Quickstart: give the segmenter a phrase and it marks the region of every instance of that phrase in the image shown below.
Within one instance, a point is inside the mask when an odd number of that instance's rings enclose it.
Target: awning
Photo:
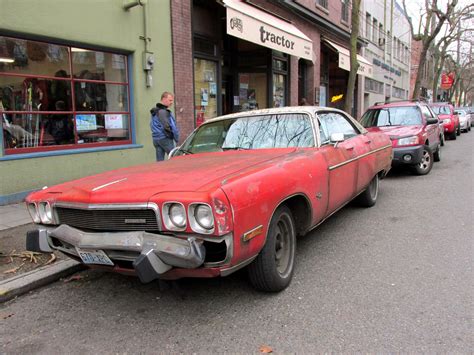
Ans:
[[[313,61],[312,41],[297,28],[290,23],[257,8],[238,0],[223,0],[226,7],[227,21],[227,34],[282,52]]]
[[[326,39],[323,39],[323,41],[330,45],[333,49],[337,51],[339,55],[338,64],[339,62],[339,68],[343,69],[350,72],[350,52],[349,50]],[[373,74],[373,67],[371,63],[366,59],[360,55],[357,55],[357,60],[359,64],[359,68],[358,69],[357,74],[372,78]]]

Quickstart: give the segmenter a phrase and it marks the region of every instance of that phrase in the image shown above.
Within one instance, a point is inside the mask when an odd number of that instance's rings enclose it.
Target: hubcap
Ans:
[[[292,234],[291,223],[288,216],[283,216],[280,220],[277,225],[276,231],[275,242],[275,260],[276,266],[278,273],[284,277],[291,271],[292,253],[292,247],[293,249],[292,240]]]
[[[372,181],[370,184],[369,189],[369,191],[371,198],[375,200],[377,198],[378,192],[378,185],[379,181],[377,175]]]
[[[424,150],[423,153],[422,159],[420,163],[419,164],[420,169],[425,170],[427,170],[429,167],[431,163],[431,159],[429,154],[428,151]]]

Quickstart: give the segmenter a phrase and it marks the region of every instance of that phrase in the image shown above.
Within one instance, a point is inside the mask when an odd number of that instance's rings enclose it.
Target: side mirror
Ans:
[[[436,118],[428,118],[427,120],[427,124],[429,125],[434,124],[438,124],[438,119]]]
[[[338,143],[343,142],[345,140],[344,135],[344,133],[333,133],[332,135],[331,133],[330,140],[331,144],[334,144],[335,149],[336,148]]]

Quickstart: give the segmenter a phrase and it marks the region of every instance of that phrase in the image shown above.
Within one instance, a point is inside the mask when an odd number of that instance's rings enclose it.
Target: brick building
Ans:
[[[171,1],[172,26],[173,64],[176,99],[176,118],[185,135],[205,120],[223,114],[252,109],[296,105],[304,98],[310,104],[343,108],[349,72],[350,7],[348,1],[272,1],[262,0],[248,1],[226,0],[221,1],[187,0]],[[353,106],[353,115],[360,116],[363,89],[363,76],[371,76],[372,65],[359,55],[360,70],[358,78],[356,99]]]

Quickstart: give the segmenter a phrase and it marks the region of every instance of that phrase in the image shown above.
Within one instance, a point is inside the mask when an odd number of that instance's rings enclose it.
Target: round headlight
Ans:
[[[49,203],[47,202],[41,202],[38,207],[39,215],[42,224],[51,224],[52,222],[52,209]]]
[[[207,230],[208,230],[212,229],[214,224],[214,220],[211,208],[207,205],[199,205],[195,208],[194,212],[194,216],[197,223],[203,228]]]
[[[170,220],[173,224],[174,225],[179,228],[184,228],[186,225],[186,214],[183,205],[177,203],[173,203],[169,208],[169,218]]]
[[[35,204],[33,203],[28,203],[27,207],[31,217],[33,219],[34,223],[39,223],[41,222],[37,208]]]

